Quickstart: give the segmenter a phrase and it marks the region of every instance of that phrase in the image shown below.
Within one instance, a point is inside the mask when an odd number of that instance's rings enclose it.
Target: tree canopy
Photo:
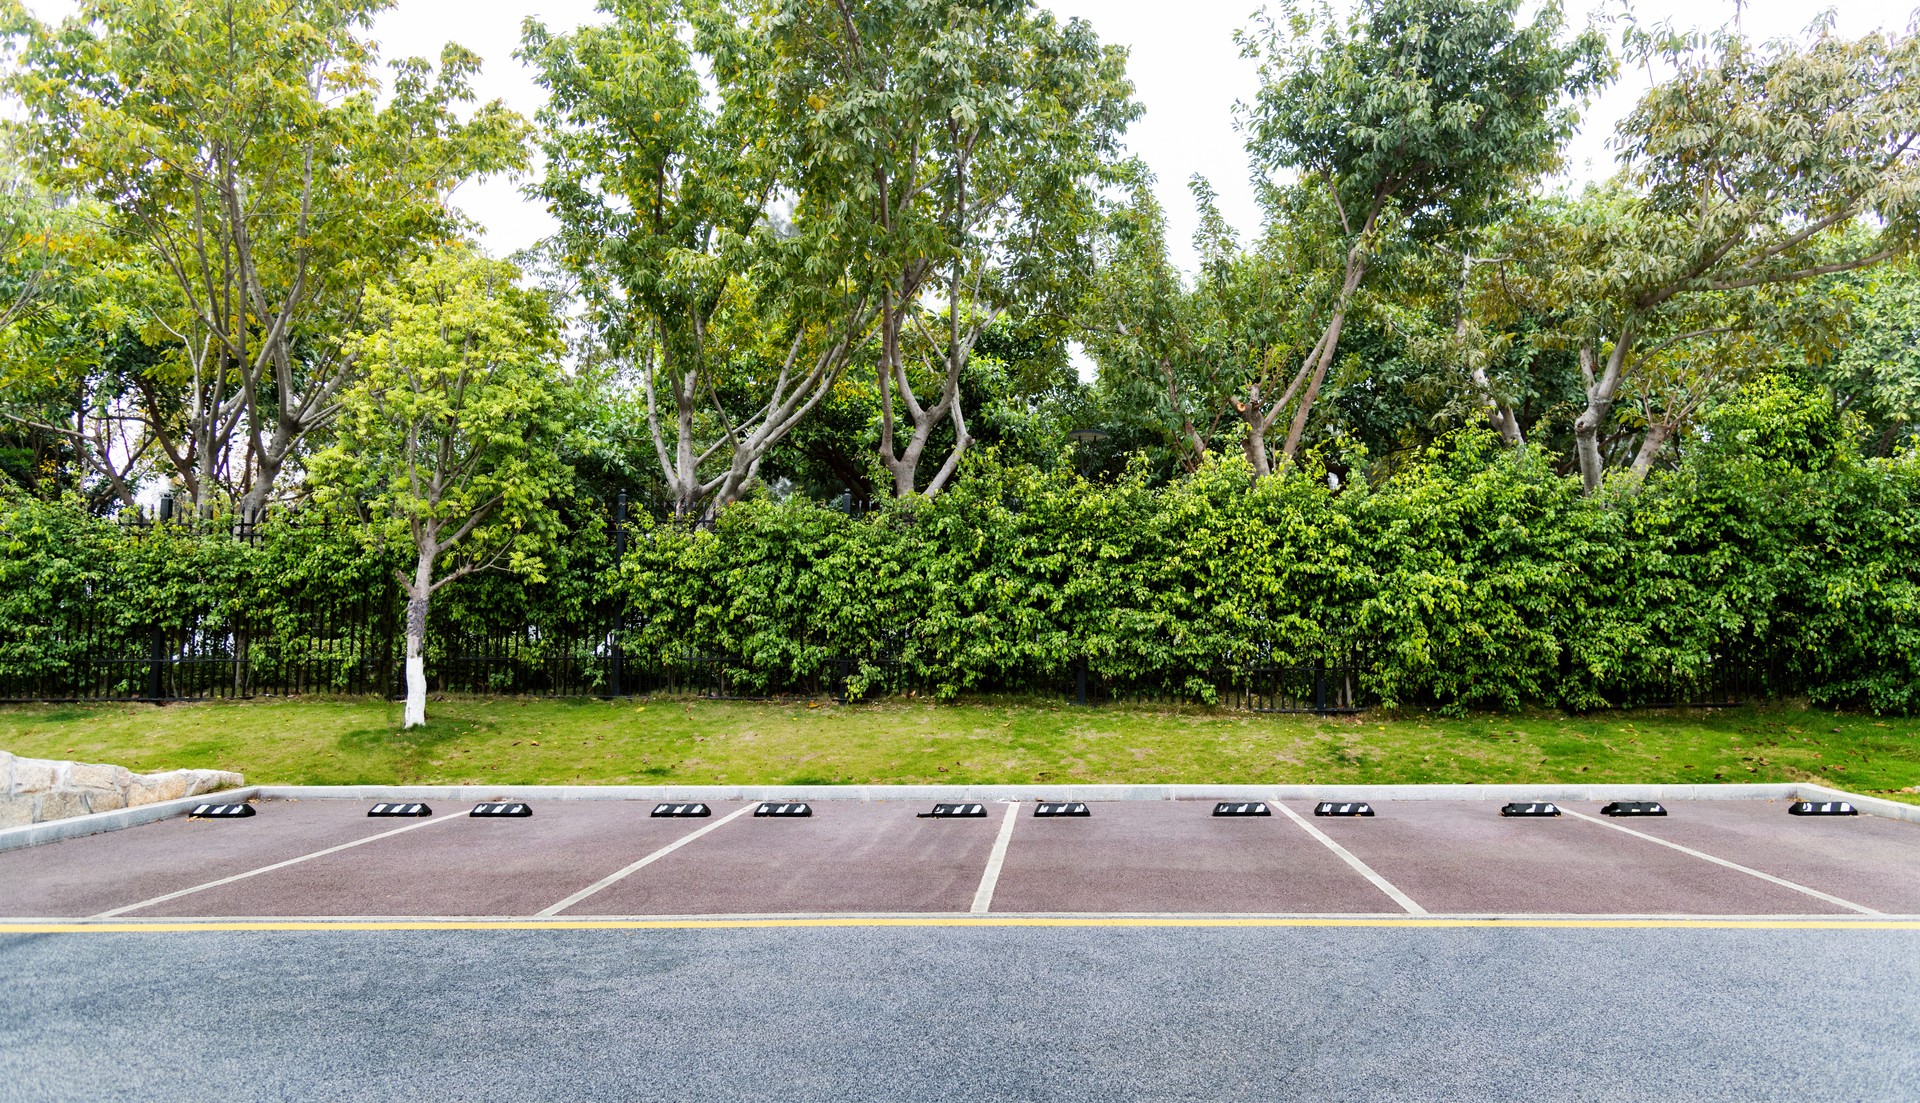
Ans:
[[[437,72],[426,60],[401,60],[381,82],[376,47],[365,37],[380,0],[299,0],[295,3],[89,0],[59,25],[39,24],[16,10],[11,20],[21,50],[5,88],[25,109],[18,133],[36,171],[49,187],[87,195],[98,204],[105,230],[144,271],[143,341],[162,353],[138,387],[142,426],[204,516],[225,504],[251,517],[285,489],[280,478],[334,416],[353,367],[338,338],[352,327],[367,286],[459,227],[444,197],[461,181],[523,163],[523,120],[496,103],[460,116],[479,59],[455,45],[444,50]]]
[[[866,510],[879,498],[941,496],[992,463],[1168,484],[1244,460],[1248,476],[1375,486],[1460,431],[1488,426],[1510,450],[1535,448],[1588,495],[1661,477],[1710,441],[1713,419],[1774,379],[1817,390],[1871,454],[1912,447],[1916,415],[1913,247],[1920,229],[1920,40],[1906,30],[1843,38],[1826,21],[1779,42],[1633,21],[1570,23],[1559,5],[1505,0],[1287,0],[1256,14],[1235,40],[1260,82],[1236,116],[1260,204],[1258,225],[1232,226],[1209,180],[1182,173],[1198,223],[1190,271],[1168,238],[1164,191],[1126,143],[1140,113],[1123,48],[1032,0],[603,0],[600,18],[570,29],[527,20],[516,55],[547,96],[531,120],[472,94],[481,59],[453,44],[436,59],[384,61],[372,27],[388,0],[87,1],[57,24],[5,8],[11,51],[1,87],[15,105],[0,185],[0,464],[11,494],[76,495],[97,513],[136,511],[171,491],[201,520],[350,501],[342,445],[406,414],[365,398],[382,369],[366,359],[399,301],[431,282],[515,316],[533,295],[551,307],[519,368],[567,380],[566,430],[553,439],[574,502],[609,512],[619,494],[696,525],[754,496],[801,495]],[[558,229],[511,268],[490,268],[449,196],[463,181],[532,169],[523,184]],[[1615,171],[1577,187],[1557,175],[1584,106],[1624,62],[1654,79],[1614,133]]]

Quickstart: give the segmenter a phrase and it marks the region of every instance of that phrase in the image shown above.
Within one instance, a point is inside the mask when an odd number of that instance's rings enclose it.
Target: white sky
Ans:
[[[1232,106],[1255,92],[1254,63],[1241,59],[1231,37],[1260,4],[1254,0],[1040,0],[1060,15],[1090,20],[1102,41],[1130,46],[1129,71],[1146,114],[1129,132],[1128,143],[1157,173],[1159,195],[1170,219],[1170,242],[1184,260],[1195,219],[1186,181],[1195,172],[1208,176],[1219,193],[1224,213],[1245,234],[1259,223],[1241,139],[1233,127]],[[595,17],[592,0],[402,0],[377,21],[375,35],[386,57],[436,56],[449,38],[477,52],[487,63],[477,84],[481,99],[500,98],[529,116],[541,104],[541,92],[513,56],[523,19],[534,13],[558,31]],[[498,256],[526,247],[552,231],[552,222],[538,205],[520,196],[518,183],[497,179],[463,188],[456,201],[485,227],[484,243]],[[1575,178],[1606,176],[1613,162],[1605,141],[1645,84],[1630,72],[1592,107],[1571,151]],[[1711,28],[1733,20],[1736,0],[1641,0],[1634,6],[1643,24],[1670,20],[1683,27]],[[1742,17],[1745,30],[1763,38],[1799,32],[1821,9],[1817,0],[1747,0]],[[1836,0],[1840,33],[1854,36],[1878,26],[1905,28],[1912,0]],[[72,11],[72,0],[27,0],[41,18],[57,18]],[[1576,18],[1586,0],[1566,0]]]

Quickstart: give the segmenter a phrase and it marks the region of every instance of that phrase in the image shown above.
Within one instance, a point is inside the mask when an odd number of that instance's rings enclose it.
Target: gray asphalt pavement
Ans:
[[[310,1100],[1208,1100],[1920,1100],[1920,931],[1831,930],[978,928],[58,934],[0,936],[0,1100]]]

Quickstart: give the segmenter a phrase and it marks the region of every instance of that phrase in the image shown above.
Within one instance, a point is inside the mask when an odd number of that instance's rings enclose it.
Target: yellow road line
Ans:
[[[1085,928],[1506,928],[1774,930],[1920,930],[1920,919],[1633,918],[1467,917],[1362,917],[982,916],[657,919],[345,920],[222,920],[150,922],[0,922],[0,934],[383,931],[439,931],[698,930],[702,929],[986,927]]]

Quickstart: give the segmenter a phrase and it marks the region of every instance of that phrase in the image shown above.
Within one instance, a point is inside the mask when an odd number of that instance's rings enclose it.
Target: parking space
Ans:
[[[1402,911],[1386,896],[1286,816],[1213,817],[1208,803],[1135,801],[1101,804],[1086,818],[1023,818],[1011,842],[994,896],[995,910],[1015,912],[1274,913],[1365,913]]]
[[[1376,818],[1328,818],[1317,821],[1322,830],[1431,912],[1490,914],[1830,914],[1847,909],[1575,817],[1505,818],[1486,802],[1406,801],[1380,807]],[[1652,819],[1632,820],[1635,829]],[[1675,813],[1692,815],[1692,805]]]
[[[263,801],[260,815],[228,822],[172,818],[132,829],[98,834],[0,853],[0,916],[88,916],[388,831],[414,821],[366,818],[364,808],[337,801]]]
[[[898,802],[825,801],[813,804],[811,817],[775,818],[742,817],[565,910],[564,915],[660,915],[966,911],[972,903],[1001,821],[1004,806],[990,805],[988,818],[919,819],[927,805]]]
[[[1920,825],[1876,817],[1789,817],[1783,801],[1692,802],[1668,817],[1621,821],[1632,829],[1766,872],[1889,914],[1920,914]]]
[[[1873,817],[1791,817],[1779,801],[1721,800],[1670,804],[1668,817],[1602,820],[1597,803],[1569,802],[1560,818],[1504,818],[1496,801],[1412,800],[1376,803],[1373,818],[1315,817],[1310,802],[1288,802],[1266,817],[1214,817],[1210,801],[1120,800],[1092,804],[1090,817],[1035,818],[1032,805],[988,804],[981,818],[924,818],[931,802],[820,800],[809,817],[755,817],[751,805],[716,803],[705,818],[655,818],[651,800],[536,800],[529,818],[469,818],[469,802],[436,801],[438,815],[421,821],[367,818],[368,801],[262,800],[254,817],[207,822],[183,818],[0,854],[0,917],[537,917],[942,914],[1357,915],[1810,916],[1920,913],[1920,824]]]

